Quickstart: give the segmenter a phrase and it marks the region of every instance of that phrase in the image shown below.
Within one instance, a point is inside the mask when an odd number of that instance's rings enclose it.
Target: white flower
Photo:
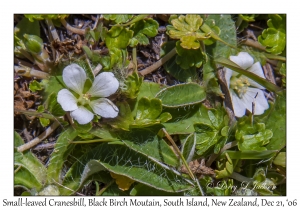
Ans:
[[[234,110],[235,116],[240,117],[245,116],[246,109],[252,112],[252,103],[255,102],[255,106],[254,115],[258,115],[263,114],[265,110],[269,108],[269,105],[262,89],[266,89],[265,88],[247,77],[237,73],[231,70],[232,69],[225,68],[225,76],[227,84],[228,85]],[[249,71],[265,79],[262,68],[259,62],[254,63],[254,59],[246,52],[241,52],[236,56],[230,56],[230,60],[238,65],[245,70]]]
[[[75,119],[79,124],[87,124],[93,119],[94,115],[90,110],[93,110],[93,112],[105,118],[113,118],[117,116],[119,111],[117,107],[108,99],[103,97],[107,97],[115,93],[119,87],[119,83],[118,81],[111,72],[104,72],[95,77],[91,88],[87,92],[83,93],[85,83],[87,78],[85,72],[79,65],[75,64],[71,64],[64,68],[63,73],[63,80],[67,87],[79,95],[78,99],[67,89],[63,89],[58,92],[57,101],[62,107],[64,111],[71,111],[71,117]]]

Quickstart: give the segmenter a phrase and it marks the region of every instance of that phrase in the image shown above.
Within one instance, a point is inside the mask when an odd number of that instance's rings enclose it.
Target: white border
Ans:
[[[2,210],[3,198],[14,200],[18,198],[13,197],[13,99],[13,14],[18,13],[22,14],[27,13],[76,13],[80,14],[85,13],[133,13],[137,14],[148,13],[172,13],[176,14],[185,13],[224,13],[228,14],[247,13],[263,14],[274,13],[287,13],[287,66],[288,70],[287,77],[287,141],[287,197],[268,197],[268,200],[282,200],[299,198],[297,195],[300,188],[298,177],[300,170],[298,158],[299,150],[299,110],[299,96],[298,91],[300,71],[299,64],[299,17],[298,6],[295,1],[261,0],[244,1],[238,0],[218,0],[206,1],[202,0],[186,1],[170,1],[154,0],[124,1],[120,0],[100,1],[69,1],[53,0],[49,1],[21,0],[14,1],[6,1],[1,3],[1,14],[0,23],[1,29],[0,36],[1,49],[0,88],[2,101],[0,111],[1,122],[0,127],[1,131],[0,162],[1,160],[0,197],[0,205]],[[218,197],[219,200],[230,199],[230,197]],[[163,201],[163,198],[156,197],[157,200]],[[177,207],[167,207],[166,209],[172,209]],[[31,207],[22,207],[26,209]],[[126,208],[135,209],[130,207]]]

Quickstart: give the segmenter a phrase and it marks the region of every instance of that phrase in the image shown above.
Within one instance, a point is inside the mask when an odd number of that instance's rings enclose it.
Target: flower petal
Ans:
[[[264,76],[263,70],[260,63],[258,62],[257,62],[251,66],[248,70],[249,71],[265,79],[265,74]],[[251,79],[248,79],[248,80],[251,85],[251,86],[256,87],[261,89],[265,89],[265,88],[256,82]]]
[[[254,59],[246,52],[241,52],[236,56],[230,56],[230,60],[237,64],[242,68],[245,70],[252,66],[253,62],[254,64]]]
[[[94,112],[101,116],[105,118],[115,118],[118,114],[119,110],[109,99],[103,98],[99,98],[101,99],[96,99],[98,100],[91,101],[90,105]]]
[[[225,72],[225,77],[228,89],[230,86],[230,79],[232,75],[233,71],[232,70],[228,68],[224,68]]]
[[[263,112],[269,108],[269,106],[268,102],[264,95],[264,93],[262,90],[255,88],[248,88],[247,92],[244,95],[242,99],[247,109],[251,112],[252,112],[252,102],[255,102],[255,108],[254,115],[259,115],[265,113]],[[256,95],[256,99],[255,97]]]
[[[85,72],[79,65],[75,64],[71,64],[64,68],[63,73],[63,80],[67,87],[79,94],[81,94],[83,90],[86,79],[86,74]]]
[[[235,116],[240,117],[244,116],[246,111],[246,107],[243,101],[238,97],[234,91],[230,89],[230,91],[231,99],[234,111]]]
[[[85,124],[89,123],[94,117],[94,114],[84,107],[83,106],[79,106],[78,109],[75,110],[70,113],[71,117],[75,119],[79,124]]]
[[[77,100],[73,94],[68,90],[67,89],[63,89],[59,91],[57,97],[57,102],[61,105],[63,110],[66,111],[72,111],[78,108],[77,104]]]
[[[105,72],[101,73],[96,77],[90,90],[88,91],[91,96],[94,97],[107,97],[111,95],[116,92],[119,87],[119,83],[117,79],[115,77],[113,73],[109,72]]]

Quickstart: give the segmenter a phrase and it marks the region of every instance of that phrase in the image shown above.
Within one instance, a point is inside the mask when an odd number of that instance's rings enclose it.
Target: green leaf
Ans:
[[[24,42],[26,49],[32,53],[36,54],[40,54],[42,52],[43,48],[43,41],[39,36],[27,34],[22,35],[24,36]]]
[[[53,153],[51,154],[50,161],[49,166],[48,164],[47,177],[48,183],[54,183],[56,182],[61,183],[61,173],[62,169],[65,159],[64,159],[67,155],[67,154],[71,152],[71,148],[75,145],[70,145],[70,142],[77,136],[77,132],[71,127],[68,128],[68,129],[61,133],[59,137],[56,142]]]
[[[49,119],[40,117],[39,120],[42,126],[45,127],[49,125],[50,124],[50,120]]]
[[[140,183],[136,185],[131,189],[130,194],[132,196],[182,196],[185,195],[181,192],[177,193],[167,192],[155,189],[141,183]]]
[[[131,127],[147,127],[165,122],[171,119],[172,117],[169,113],[160,113],[162,112],[162,104],[160,100],[155,98],[151,99],[151,100],[145,97],[142,97],[138,102],[137,110],[135,120],[131,125]],[[163,114],[164,115],[160,117],[161,114]]]
[[[157,135],[157,130],[161,128],[161,126],[156,126],[158,127],[150,129],[144,128],[132,129],[131,132],[126,132],[118,137],[131,149],[145,156],[152,160],[158,164],[166,164],[170,166],[177,167],[179,166],[179,160],[172,149],[170,147],[162,138]]]
[[[270,139],[272,138],[273,134],[271,130],[265,128],[265,124],[263,123],[256,123],[252,125],[250,123],[247,118],[244,122],[242,120],[238,123],[238,127],[235,134],[235,137],[238,142],[238,147],[240,151],[254,150],[255,151],[263,151],[268,149],[264,146],[269,143]]]
[[[64,19],[70,15],[66,14],[68,15],[64,14],[25,14],[25,17],[29,19],[32,23],[35,20],[43,20],[47,18],[52,19]]]
[[[200,68],[205,61],[205,59],[204,55],[201,50],[197,48],[195,49],[189,49],[189,50],[182,48],[179,41],[177,41],[176,44],[176,51],[178,55],[176,57],[176,63],[183,69],[188,69],[194,66],[197,68]]]
[[[153,188],[169,192],[181,192],[189,189],[192,185],[179,175],[175,174],[168,166],[163,167],[142,155],[130,149],[125,146],[119,145],[109,145],[104,143],[99,145],[90,152],[81,157],[78,161],[79,168],[77,168],[77,174],[82,174],[85,166],[89,161],[94,160],[98,162],[108,170],[113,173],[125,176],[131,179],[144,184]],[[73,179],[78,179],[78,177],[71,176],[67,175],[66,177],[68,180]]]
[[[25,39],[24,38],[23,35],[26,34],[36,35],[36,36],[40,37],[40,29],[39,22],[35,20],[30,21],[26,18],[24,18],[16,25],[15,30],[16,36],[21,40]]]
[[[118,24],[123,23],[125,23],[133,17],[133,15],[127,14],[104,14],[103,17],[107,20],[112,20],[116,23]]]
[[[274,84],[263,78],[253,73],[243,69],[235,63],[228,59],[222,57],[218,57],[220,58],[215,59],[215,62],[220,64],[238,73],[250,78],[251,79],[263,86],[267,89],[272,92],[275,92],[279,94],[282,89]]]
[[[234,188],[234,184],[233,179],[229,179],[227,180],[223,180],[219,182],[218,183],[215,187],[210,187],[210,184],[206,185],[207,186],[207,190],[206,193],[211,194],[215,196],[231,196],[232,192]]]
[[[82,47],[82,48],[87,56],[92,62],[93,64],[100,63],[101,59],[101,58],[100,54],[95,52],[91,51],[89,47],[85,46]]]
[[[134,73],[130,75],[127,77],[125,82],[124,82],[126,86],[126,89],[123,91],[127,97],[131,99],[135,99],[138,95],[140,91],[140,88],[143,82],[143,78],[138,76],[138,75],[135,71]]]
[[[172,25],[168,25],[167,28],[167,34],[173,39],[180,39],[182,44],[180,45],[184,48],[189,49],[198,49],[200,46],[199,40],[204,40],[210,38],[209,34],[203,33],[199,30],[203,22],[203,20],[199,15],[195,15],[189,14],[185,16],[181,15],[177,18],[172,19],[171,21]]]
[[[119,26],[114,26],[106,33],[105,37],[105,41],[106,45],[109,49],[116,48],[123,49],[127,47],[129,43],[129,42],[133,35],[133,31],[130,30],[126,28]]]
[[[41,180],[37,180],[37,177],[32,174],[34,173],[32,173],[25,168],[21,167],[18,171],[14,173],[14,185],[16,186],[20,186],[24,187],[28,189],[34,189],[39,190],[41,189],[43,185],[40,181]]]
[[[234,169],[233,163],[231,159],[227,153],[225,153],[226,159],[224,158],[218,167],[219,169],[223,168],[223,169],[219,171],[220,170],[215,170],[217,180],[218,179],[225,178],[230,176],[233,172],[233,168]]]
[[[152,19],[147,19],[145,20],[141,20],[131,25],[130,30],[132,30],[134,33],[132,38],[130,42],[131,42],[131,47],[135,47],[138,44],[144,45],[148,45],[149,44],[149,40],[148,37],[155,37],[158,32],[158,26],[159,26],[158,22]]]
[[[285,168],[286,166],[286,152],[280,152],[273,161],[274,164],[277,165],[281,166]]]
[[[183,156],[187,163],[188,163],[193,160],[194,154],[195,154],[196,146],[196,137],[195,133],[193,133],[189,135],[184,142],[182,146],[181,152]]]
[[[52,115],[57,116],[62,116],[66,113],[65,112],[62,108],[61,106],[57,101],[57,94],[55,93],[51,93],[53,94],[50,94],[46,102],[46,105],[48,110]]]
[[[201,86],[195,83],[186,83],[184,84],[180,84],[168,87],[162,90],[156,94],[156,98],[160,99],[162,101],[162,105],[165,107],[178,107],[194,105],[194,104],[201,103],[206,98],[206,94],[204,88]]]
[[[180,65],[177,64],[176,59],[177,61],[177,56],[174,56],[163,65],[166,71],[174,77],[180,81],[185,82],[192,81],[196,81],[198,80],[198,76],[195,65],[187,69],[183,69]],[[176,42],[172,41],[164,44],[161,49],[161,58],[175,47],[175,43]]]
[[[266,51],[272,54],[278,55],[282,53],[284,51],[286,43],[286,16],[284,15],[280,15],[272,14],[274,15],[269,15],[270,18],[267,23],[269,28],[265,29],[262,33],[263,34],[258,37],[258,41],[263,45],[266,46]]]
[[[258,41],[263,45],[267,47],[266,50],[268,52],[277,55],[281,54],[284,49],[285,49],[286,41],[286,34],[273,28],[268,28],[263,31],[262,35],[258,37]]]
[[[26,186],[30,186],[31,184],[35,186],[41,186],[46,183],[46,169],[44,165],[38,160],[38,158],[29,151],[27,151],[23,153],[15,152],[14,155],[14,164],[15,166],[19,166],[22,168],[16,173],[19,173],[17,178],[18,180],[18,184],[22,185],[22,181],[25,187]],[[14,132],[14,146],[16,147],[20,146],[24,144],[23,140],[17,132]],[[20,174],[24,174],[24,177],[29,178],[29,177],[33,177],[32,179],[24,180],[21,176]]]
[[[39,90],[42,90],[43,88],[43,87],[40,83],[35,80],[31,81],[29,85],[29,89],[33,92],[35,92]]]
[[[273,194],[272,190],[276,189],[275,183],[266,177],[266,173],[264,169],[262,168],[258,168],[255,173],[253,177],[254,181],[253,180],[254,190],[256,191],[261,195],[273,195]]]
[[[134,120],[132,116],[131,111],[129,104],[125,101],[121,102],[117,102],[116,104],[119,109],[119,113],[117,117],[118,118],[110,119],[107,120],[108,124],[115,128],[129,131],[130,129],[130,127],[129,127],[133,122]]]

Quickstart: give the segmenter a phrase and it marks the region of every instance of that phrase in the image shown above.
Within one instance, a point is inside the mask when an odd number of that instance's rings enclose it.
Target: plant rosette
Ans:
[[[225,77],[230,93],[234,111],[236,117],[243,117],[248,109],[252,113],[253,106],[254,108],[254,115],[259,115],[263,114],[266,109],[270,108],[268,102],[264,95],[264,87],[260,85],[256,82],[243,75],[237,73],[228,68],[225,68]],[[241,52],[236,56],[230,56],[230,60],[239,65],[243,69],[251,72],[265,79],[265,77],[260,63],[258,62],[254,63],[254,59],[246,52]],[[253,105],[254,101],[254,107]]]
[[[105,118],[115,118],[118,114],[119,110],[109,99],[105,98],[115,93],[119,87],[119,83],[112,72],[103,72],[96,76],[93,82],[91,87],[88,91],[84,92],[84,86],[87,79],[86,73],[79,65],[75,64],[71,64],[64,68],[62,77],[65,84],[69,89],[63,89],[58,92],[57,101],[62,107],[64,111],[70,111],[71,117],[75,119],[79,124],[86,124],[90,122],[94,117],[94,113],[95,113]],[[75,97],[73,93],[69,90],[71,90],[78,94],[80,97]]]

